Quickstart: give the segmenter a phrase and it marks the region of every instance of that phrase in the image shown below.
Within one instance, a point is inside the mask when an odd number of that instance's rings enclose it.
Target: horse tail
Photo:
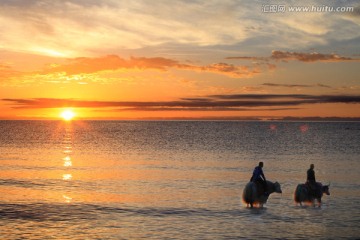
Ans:
[[[294,193],[294,201],[298,203],[302,202],[301,201],[302,186],[299,184],[298,184],[296,189]]]
[[[255,196],[253,183],[251,182],[249,182],[245,187],[244,191],[243,192],[243,201],[248,204],[250,203],[250,204],[254,203],[255,200],[254,196]]]

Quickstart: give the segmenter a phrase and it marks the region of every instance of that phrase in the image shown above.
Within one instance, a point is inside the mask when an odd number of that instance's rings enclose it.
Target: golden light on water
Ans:
[[[63,159],[64,161],[64,166],[67,167],[71,167],[72,166],[72,162],[70,157],[68,156],[67,156]]]
[[[72,178],[72,174],[63,174],[63,180],[71,180]]]
[[[66,195],[63,195],[63,197],[66,203],[70,203],[72,200],[72,198]]]

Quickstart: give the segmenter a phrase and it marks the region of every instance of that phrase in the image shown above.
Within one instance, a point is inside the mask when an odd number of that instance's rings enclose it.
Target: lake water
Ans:
[[[0,227],[1,239],[360,239],[360,123],[352,122],[257,122],[225,121],[75,121],[71,122],[49,121],[0,121]],[[241,201],[242,191],[259,161],[264,161],[264,172],[268,180],[277,181],[281,184],[283,193],[270,195],[268,202],[263,209],[248,209]],[[295,206],[292,195],[297,184],[305,182],[307,168],[314,162],[317,180],[326,184],[331,183],[330,189],[331,195],[323,197],[323,204],[321,208]]]

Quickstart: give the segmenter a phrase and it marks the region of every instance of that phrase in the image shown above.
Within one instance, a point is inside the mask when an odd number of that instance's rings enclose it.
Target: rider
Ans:
[[[267,190],[267,185],[265,176],[262,169],[264,164],[262,163],[264,162],[259,162],[258,166],[254,168],[253,174],[251,178],[251,181],[255,183],[261,183],[264,189],[264,194],[267,195],[268,195]]]
[[[314,167],[314,164],[310,164],[310,168],[307,171],[307,180],[306,184],[308,185],[310,189],[313,193],[314,194],[318,192],[318,184],[316,183]]]

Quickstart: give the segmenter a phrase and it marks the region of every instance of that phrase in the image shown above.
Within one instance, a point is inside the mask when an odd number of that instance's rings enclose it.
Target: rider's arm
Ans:
[[[264,174],[261,168],[260,176],[261,175],[264,181],[266,181],[265,175]]]

